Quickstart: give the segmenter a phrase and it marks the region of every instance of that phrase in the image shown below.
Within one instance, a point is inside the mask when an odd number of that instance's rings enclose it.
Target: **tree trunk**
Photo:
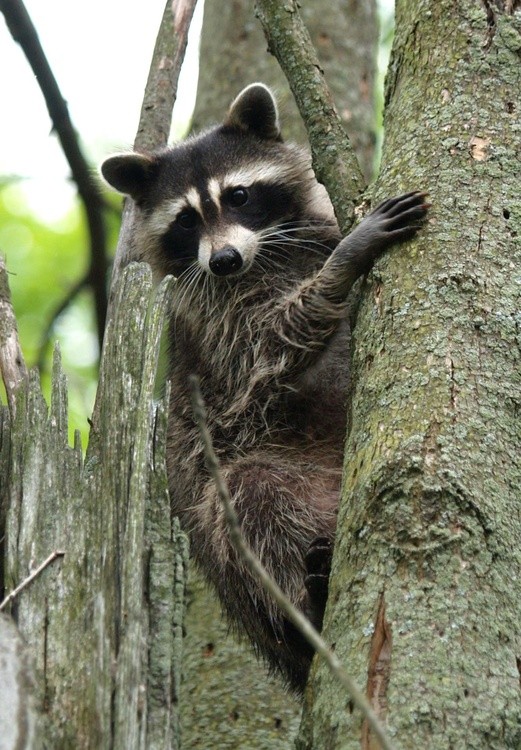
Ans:
[[[262,81],[274,89],[280,104],[285,138],[303,143],[307,142],[306,133],[286,80],[276,60],[266,52],[266,42],[260,25],[255,18],[252,0],[235,0],[225,3],[215,0],[206,0],[201,43],[201,60],[197,101],[192,125],[196,131],[220,119],[226,106],[243,87],[256,80]],[[332,91],[337,109],[351,139],[367,180],[372,175],[375,140],[374,86],[376,70],[376,48],[378,40],[378,26],[375,0],[314,0],[302,4],[302,13]]]
[[[519,173],[521,19],[494,3],[433,1],[421,4],[403,0],[397,4],[396,35],[387,86],[386,130],[382,167],[376,190],[382,196],[413,188],[429,189],[434,210],[429,229],[416,239],[379,261],[364,295],[356,329],[352,426],[347,445],[345,485],[324,635],[361,685],[399,748],[512,750],[521,746],[521,530],[519,272],[521,266]],[[376,741],[321,665],[316,665],[298,748],[377,748]]]
[[[0,750],[11,750],[15,748],[22,750],[39,747],[40,743],[36,735],[38,718],[33,695],[34,677],[31,662],[31,657],[12,619],[4,615],[0,615],[0,729]]]
[[[182,750],[199,750],[203,748],[217,748],[227,750],[252,747],[256,750],[291,750],[300,719],[300,707],[292,696],[287,693],[276,678],[268,676],[264,667],[256,658],[249,644],[238,642],[229,634],[228,627],[222,616],[219,602],[193,570],[189,580],[187,611],[185,621],[186,634],[183,646],[183,677],[180,706]]]
[[[17,736],[2,748],[28,747],[120,749],[178,747],[178,694],[186,544],[176,527],[171,528],[165,462],[166,402],[153,409],[153,390],[160,333],[167,303],[168,283],[163,283],[153,302],[150,268],[133,265],[120,276],[114,315],[107,330],[102,363],[98,418],[92,426],[87,460],[83,460],[78,434],[74,448],[67,446],[67,394],[58,354],[55,359],[51,410],[44,402],[36,372],[18,389],[14,421],[2,406],[0,445],[1,506],[7,509],[5,548],[5,579],[7,592],[13,590],[46,558],[50,564],[10,602],[11,613],[33,657],[36,682],[35,699],[39,715],[33,737],[27,742],[26,721],[19,721]],[[28,680],[19,681],[19,705],[28,706]],[[0,704],[8,699],[9,681],[0,682]],[[12,673],[25,674],[24,662],[13,663]]]

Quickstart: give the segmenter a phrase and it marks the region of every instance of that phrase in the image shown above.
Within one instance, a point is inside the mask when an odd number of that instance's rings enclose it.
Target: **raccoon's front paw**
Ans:
[[[333,546],[330,539],[321,537],[315,539],[310,545],[305,557],[306,570],[305,585],[307,596],[306,614],[317,630],[321,630],[324,611],[328,595],[329,576],[330,572]]]
[[[373,229],[380,237],[380,242],[385,242],[387,246],[412,238],[421,227],[431,204],[425,202],[427,192],[413,191],[384,201],[377,206],[363,221],[360,226],[362,227],[365,221],[373,223]]]
[[[385,250],[395,244],[411,239],[421,227],[431,204],[424,201],[428,193],[417,191],[413,191],[384,201],[380,204],[368,215],[362,221],[349,236],[345,239],[347,256],[356,266],[360,274],[368,272],[376,258]]]

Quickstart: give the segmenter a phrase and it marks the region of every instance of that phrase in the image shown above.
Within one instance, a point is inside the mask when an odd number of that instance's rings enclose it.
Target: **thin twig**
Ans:
[[[37,577],[42,573],[44,569],[52,563],[56,559],[65,555],[64,551],[55,550],[28,576],[11,592],[6,596],[0,604],[0,611],[4,610],[10,602],[14,600],[19,593],[24,589]]]
[[[195,422],[202,440],[207,468],[214,483],[223,506],[232,544],[247,566],[307,641],[324,660],[332,673],[347,690],[353,702],[363,714],[384,750],[395,750],[384,729],[365,696],[345,670],[341,663],[310,622],[290,601],[279,586],[270,576],[262,564],[244,540],[237,516],[231,502],[229,492],[220,472],[219,463],[213,447],[211,436],[207,426],[205,409],[199,385],[199,379],[195,376],[190,376],[189,381]]]
[[[106,236],[103,212],[103,200],[100,188],[86,160],[80,147],[77,134],[70,117],[66,101],[63,97],[40,42],[35,28],[22,0],[0,0],[0,6],[13,39],[19,43],[34,73],[43,95],[54,127],[71,170],[72,177],[77,186],[86,216],[89,235],[90,251],[89,282],[92,286],[95,302],[98,336],[100,347],[103,339],[107,310],[106,277],[109,264],[106,246]]]

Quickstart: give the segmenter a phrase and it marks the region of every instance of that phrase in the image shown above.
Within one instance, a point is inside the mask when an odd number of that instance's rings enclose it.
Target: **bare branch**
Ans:
[[[27,381],[27,370],[19,342],[16,320],[11,302],[7,273],[4,260],[0,255],[0,370],[5,387],[10,413],[14,419],[15,414],[16,394],[21,385]]]
[[[14,600],[19,593],[24,589],[50,565],[55,560],[59,557],[63,557],[65,555],[64,551],[55,550],[28,576],[11,592],[6,596],[0,604],[0,611],[4,610],[10,602]]]
[[[178,79],[186,49],[189,30],[197,0],[167,0],[154,50],[140,115],[140,119],[134,145],[135,150],[151,150],[166,144],[169,136],[173,106],[176,100]]]
[[[176,98],[178,81],[187,41],[189,26],[197,0],[167,0],[161,22],[145,91],[138,129],[135,140],[135,149],[149,150],[162,146],[166,143],[171,126],[172,110]],[[118,243],[112,270],[107,321],[108,328],[112,325],[120,277],[125,267],[133,260],[133,236],[137,218],[134,203],[130,200],[125,200]],[[98,388],[92,420],[96,425],[99,412],[102,389]],[[99,381],[104,379],[103,357]]]
[[[366,697],[348,674],[340,662],[311,623],[290,601],[279,586],[270,576],[260,561],[246,543],[242,534],[237,516],[231,502],[229,492],[220,472],[219,463],[213,447],[211,436],[207,426],[205,410],[197,376],[190,376],[189,380],[191,391],[194,418],[202,440],[207,468],[214,483],[223,506],[232,544],[251,572],[276,602],[293,624],[315,650],[324,660],[332,673],[347,690],[353,702],[364,716],[384,750],[394,750],[394,746],[387,736],[378,718],[372,709]]]
[[[308,133],[313,159],[313,166],[318,180],[324,184],[331,198],[342,233],[347,233],[353,221],[355,208],[366,185],[360,166],[335,107],[309,34],[301,18],[296,0],[256,0],[256,13],[262,24],[270,52],[275,55],[287,78]]]
[[[67,104],[62,95],[39,40],[36,30],[22,0],[0,0],[0,9],[3,13],[8,27],[14,40],[20,44],[37,80],[45,100],[49,114],[67,160],[84,209],[89,233],[90,252],[89,283],[92,287],[94,295],[99,344],[101,350],[107,310],[106,279],[108,267],[105,226],[103,216],[103,199],[98,183],[94,177],[79,145],[77,134],[69,115]]]
[[[170,131],[173,106],[176,100],[178,80],[186,48],[189,28],[197,0],[167,0],[156,41],[145,91],[134,148],[139,151],[150,151],[166,144]],[[133,202],[126,200],[124,208],[120,233],[113,267],[111,287],[111,298],[116,280],[124,267],[133,259],[132,238],[135,218]]]

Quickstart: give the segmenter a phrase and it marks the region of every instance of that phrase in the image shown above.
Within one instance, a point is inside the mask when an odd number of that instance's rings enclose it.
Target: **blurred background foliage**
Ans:
[[[48,221],[31,208],[24,189],[23,181],[13,178],[3,181],[0,187],[0,251],[6,260],[13,305],[17,320],[23,353],[29,368],[39,364],[44,394],[49,402],[51,366],[54,342],[59,342],[64,369],[68,376],[71,442],[75,428],[80,430],[84,449],[88,428],[88,417],[91,413],[96,389],[99,349],[96,334],[91,291],[87,286],[77,293],[48,330],[57,309],[69,298],[71,291],[85,276],[88,266],[88,243],[82,209],[77,201],[59,220]],[[120,198],[113,195],[106,195],[107,204],[114,209],[106,212],[110,249],[115,247],[119,228]]]

